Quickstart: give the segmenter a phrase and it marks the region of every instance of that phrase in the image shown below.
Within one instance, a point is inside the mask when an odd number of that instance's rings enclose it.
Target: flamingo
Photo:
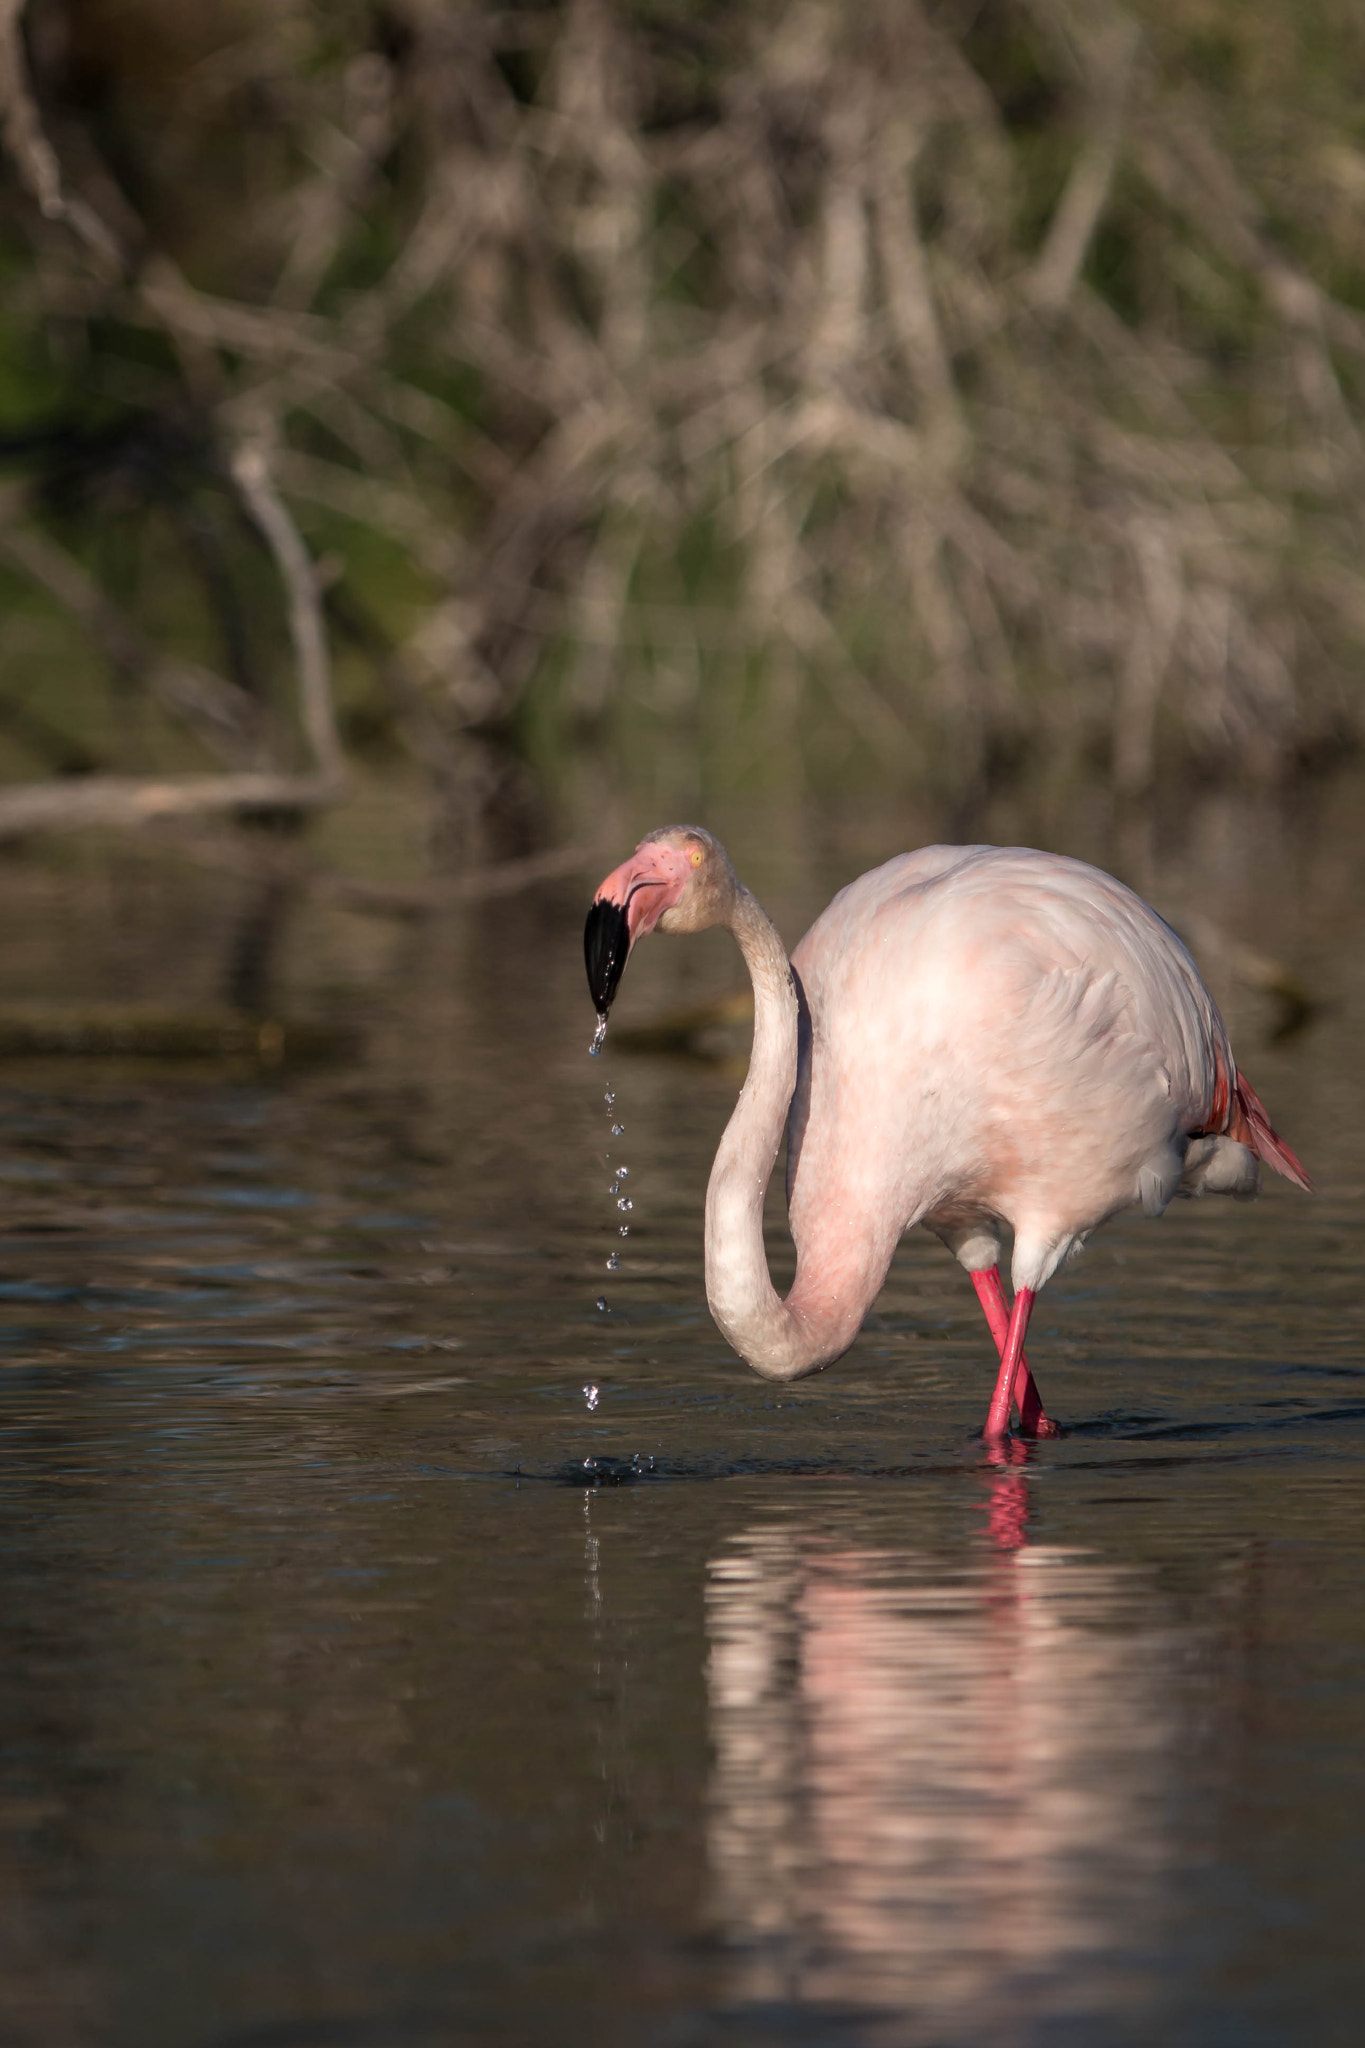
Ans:
[[[1176,1195],[1256,1195],[1262,1161],[1305,1191],[1312,1183],[1236,1066],[1221,1015],[1183,942],[1141,898],[1105,872],[1074,859],[1023,848],[932,846],[898,856],[840,890],[791,955],[712,834],[679,825],[651,833],[598,886],[585,926],[585,962],[601,1035],[632,945],[647,933],[685,934],[724,924],[734,933],[754,985],[754,1032],[749,1072],[714,1159],[705,1205],[705,1287],[713,1319],[734,1350],[765,1379],[791,1382],[826,1367],[847,1352],[885,1279],[897,1242],[915,1224],[935,1232],[971,1277],[1000,1358],[984,1436],[999,1449],[1016,1403],[1024,1437],[1055,1436],[1023,1349],[1036,1294],[1102,1222],[1133,1206],[1159,1216]],[[786,1127],[787,1205],[798,1262],[791,1291],[780,1299],[768,1274],[762,1227],[764,1195]],[[998,1268],[1004,1225],[1012,1230],[1012,1304],[1007,1304]]]

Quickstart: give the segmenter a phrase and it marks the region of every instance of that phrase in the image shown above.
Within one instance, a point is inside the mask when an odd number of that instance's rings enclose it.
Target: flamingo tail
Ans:
[[[1313,1182],[1292,1150],[1276,1133],[1259,1098],[1241,1071],[1237,1069],[1227,1134],[1246,1146],[1261,1160],[1292,1183],[1307,1192],[1313,1192]]]

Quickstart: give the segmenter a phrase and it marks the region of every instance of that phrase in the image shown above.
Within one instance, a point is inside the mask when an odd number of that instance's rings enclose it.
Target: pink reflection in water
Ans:
[[[981,2043],[1023,2005],[1057,2016],[1133,2009],[1146,1993],[1140,1965],[1160,1932],[1174,1857],[1172,1823],[1194,1711],[1178,1673],[1188,1664],[1193,1632],[1172,1627],[1137,1573],[1064,1548],[1020,1547],[1022,1492],[997,1504],[1011,1548],[975,1570],[905,1553],[835,1547],[790,1526],[750,1531],[712,1560],[708,1598],[710,1711],[715,1756],[710,1847],[719,1917],[735,1945],[739,1997],[894,2008],[906,2018],[896,2040]],[[998,1485],[1022,1489],[1023,1473],[1005,1472]]]

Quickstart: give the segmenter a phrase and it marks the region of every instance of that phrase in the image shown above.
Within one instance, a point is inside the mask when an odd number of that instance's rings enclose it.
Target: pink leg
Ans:
[[[997,1441],[1004,1438],[1008,1430],[1015,1379],[1019,1369],[1029,1317],[1035,1296],[1034,1290],[1022,1288],[1016,1293],[1010,1315],[997,1382],[984,1433],[987,1441]]]
[[[1019,1406],[1021,1430],[1025,1436],[1051,1438],[1059,1434],[1058,1425],[1044,1414],[1041,1398],[1025,1357],[1021,1351],[1014,1380],[1014,1394]],[[983,1272],[972,1272],[971,1278],[989,1325],[999,1354],[1003,1357],[1009,1326],[1009,1311],[1005,1301],[998,1266]]]

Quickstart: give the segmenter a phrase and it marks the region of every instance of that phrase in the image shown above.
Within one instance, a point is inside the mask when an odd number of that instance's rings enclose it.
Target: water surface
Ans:
[[[582,893],[571,888],[410,933],[320,923],[303,936],[289,999],[358,1026],[362,1057],[315,1071],[55,1063],[0,1072],[0,1619],[0,2025],[16,2044],[554,2043],[779,2044],[1324,2043],[1357,2039],[1365,1786],[1365,1373],[1357,1258],[1365,1158],[1355,1066],[1362,953],[1351,866],[1332,822],[1212,812],[1138,879],[1292,963],[1324,1003],[1309,1029],[1275,1047],[1276,1007],[1218,966],[1241,1061],[1321,1184],[1313,1202],[1277,1186],[1253,1209],[1209,1202],[1113,1229],[1042,1298],[1029,1351],[1064,1439],[994,1466],[978,1442],[994,1366],[972,1290],[933,1240],[909,1242],[854,1354],[820,1380],[775,1390],[745,1372],[714,1333],[701,1293],[701,1194],[737,1081],[723,1066],[585,1053],[592,1022],[577,957]],[[190,994],[223,904],[212,896],[170,949],[162,900],[125,910],[119,947],[76,880],[56,935],[16,888],[9,913],[22,994],[82,972]],[[852,866],[754,838],[748,867],[792,938]],[[623,1017],[733,985],[734,960],[710,940],[632,963]],[[629,1239],[608,1185],[629,1164]]]

